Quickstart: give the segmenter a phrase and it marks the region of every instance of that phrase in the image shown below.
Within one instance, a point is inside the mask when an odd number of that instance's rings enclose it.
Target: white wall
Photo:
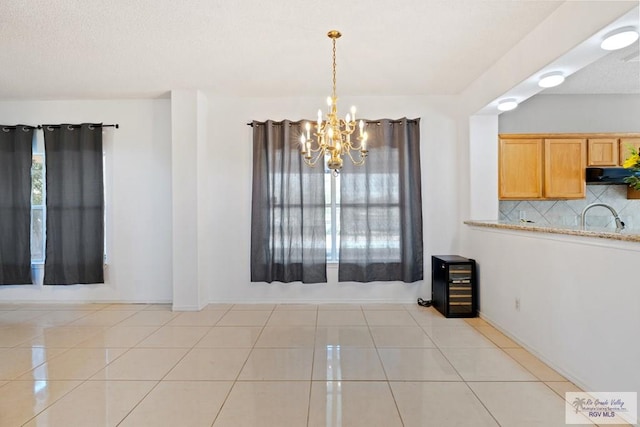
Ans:
[[[616,94],[614,95],[541,95],[535,96],[520,104],[518,108],[509,112],[502,113],[499,118],[499,133],[578,132],[582,133],[595,132],[640,132],[640,94]]]
[[[203,207],[209,221],[201,231],[211,241],[205,255],[208,260],[210,287],[209,293],[212,301],[256,302],[262,301],[295,302],[363,301],[414,302],[417,297],[430,298],[430,255],[451,253],[458,227],[456,188],[458,175],[455,169],[457,151],[455,121],[437,108],[443,100],[434,101],[423,97],[362,97],[341,99],[339,109],[346,112],[351,104],[358,106],[358,116],[369,119],[409,117],[421,119],[421,145],[425,268],[425,280],[414,284],[394,283],[375,283],[369,284],[337,283],[336,270],[329,269],[329,284],[310,284],[250,283],[250,229],[252,157],[252,129],[247,124],[253,120],[314,118],[318,108],[323,106],[323,100],[314,98],[278,99],[219,98],[208,94],[209,118],[209,172],[207,186],[211,192]]]
[[[496,139],[498,124],[498,115],[475,115],[470,118],[469,126],[470,130],[469,143],[470,173],[469,187],[470,197],[469,206],[470,217],[475,219],[492,220],[498,219],[499,212],[497,196],[498,192],[498,145]]]
[[[120,129],[104,128],[104,147],[106,154],[106,231],[108,264],[104,285],[46,286],[0,286],[0,301],[112,301],[135,302],[166,302],[172,299],[171,277],[171,175],[170,104],[168,100],[122,100],[104,101],[89,100],[85,101],[0,101],[0,121],[4,124],[43,124],[97,122],[120,125]]]
[[[172,159],[171,175],[172,179],[172,210],[173,280],[173,309],[180,311],[202,309],[208,302],[207,290],[208,282],[201,269],[208,261],[202,257],[201,247],[206,241],[206,235],[198,232],[206,221],[206,215],[201,213],[202,200],[206,199],[206,180],[209,170],[206,154],[207,141],[206,136],[207,125],[206,100],[200,91],[188,90],[178,90],[171,93],[171,115],[172,127],[171,131]]]
[[[467,227],[469,237],[467,250],[478,262],[480,274],[480,300],[482,316],[524,345],[565,376],[586,390],[599,391],[640,391],[640,345],[637,328],[640,323],[638,272],[640,245],[632,242],[617,242],[594,238],[549,235],[529,232],[513,232]],[[520,298],[520,312],[515,309],[515,298]]]

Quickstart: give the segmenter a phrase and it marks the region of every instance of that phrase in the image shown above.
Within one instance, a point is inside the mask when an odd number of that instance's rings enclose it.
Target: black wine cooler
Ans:
[[[447,318],[471,318],[477,316],[477,289],[476,266],[475,260],[455,255],[432,256],[432,305]]]

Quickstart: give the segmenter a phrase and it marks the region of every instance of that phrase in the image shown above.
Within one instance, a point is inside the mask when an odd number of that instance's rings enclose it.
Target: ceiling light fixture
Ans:
[[[554,71],[556,72],[550,72],[545,74],[541,76],[538,82],[539,87],[544,88],[550,88],[558,86],[564,82],[565,78],[562,72]]]
[[[504,112],[513,110],[518,107],[518,102],[513,98],[510,98],[499,101],[497,108],[499,108],[497,109]]]
[[[621,49],[630,45],[636,41],[639,37],[638,31],[633,27],[623,27],[612,31],[605,35],[605,37],[601,44],[601,48],[609,51]]]
[[[336,41],[341,35],[340,31],[332,30],[326,35],[332,40],[333,48],[333,57],[332,74],[333,80],[332,95],[327,98],[328,111],[326,120],[322,120],[322,110],[318,110],[318,117],[313,136],[311,132],[311,124],[308,122],[304,124],[304,129],[300,137],[301,153],[306,164],[313,167],[320,158],[326,157],[327,168],[333,171],[334,175],[338,174],[342,167],[344,154],[348,156],[354,165],[363,165],[368,153],[366,148],[367,134],[364,130],[365,123],[362,119],[357,123],[355,117],[356,109],[353,105],[344,120],[338,117],[336,87]],[[358,143],[352,142],[350,137],[358,127],[359,128]],[[352,151],[359,151],[359,156],[354,158]]]

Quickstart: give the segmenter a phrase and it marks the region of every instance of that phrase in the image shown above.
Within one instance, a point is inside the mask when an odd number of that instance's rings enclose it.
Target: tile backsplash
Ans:
[[[614,208],[625,225],[627,229],[640,230],[640,200],[627,200],[627,185],[587,185],[586,198],[577,200],[523,201],[499,201],[500,221],[519,222],[522,218],[540,225],[571,227],[576,227],[580,225],[580,214],[585,207],[592,203],[605,203]],[[594,207],[586,214],[586,226],[615,229],[614,219],[610,211],[603,207]]]

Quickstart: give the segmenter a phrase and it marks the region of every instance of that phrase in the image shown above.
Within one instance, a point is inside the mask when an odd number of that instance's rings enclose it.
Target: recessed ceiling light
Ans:
[[[613,31],[607,34],[601,44],[601,48],[608,51],[621,49],[630,45],[636,41],[639,37],[638,31],[633,27],[624,27]]]
[[[515,99],[511,98],[507,98],[509,99],[504,99],[500,101],[499,102],[497,108],[501,111],[510,111],[518,107],[518,103]]]
[[[544,88],[549,88],[557,86],[563,83],[565,79],[564,75],[560,72],[551,72],[545,74],[541,76],[538,83],[539,87]]]

